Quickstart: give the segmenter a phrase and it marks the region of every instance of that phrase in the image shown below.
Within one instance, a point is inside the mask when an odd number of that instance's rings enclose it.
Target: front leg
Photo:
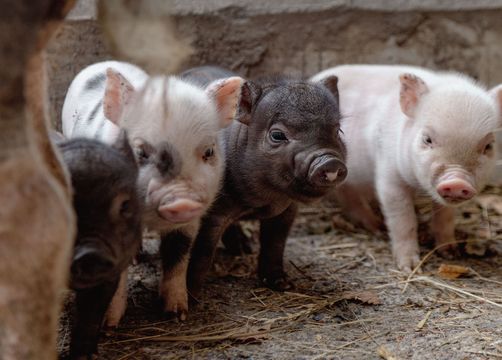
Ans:
[[[382,210],[391,241],[393,254],[399,269],[406,272],[409,272],[418,265],[420,259],[419,252],[416,214],[414,209],[413,194],[412,190],[405,184],[399,181],[396,174],[393,175],[389,174],[388,176],[377,178],[377,191]]]
[[[105,326],[108,328],[113,328],[117,327],[124,314],[127,307],[127,300],[128,292],[127,285],[128,271],[128,267],[120,274],[120,280],[118,284],[117,289],[111,300],[105,315]]]
[[[291,227],[294,221],[297,211],[297,205],[292,203],[284,212],[277,216],[272,218],[266,219],[260,221],[260,248],[258,268],[258,274],[260,281],[269,287],[275,290],[284,291],[292,288],[293,286],[288,280],[283,268],[283,259],[285,244]]]
[[[107,308],[117,288],[119,277],[116,280],[102,284],[92,288],[76,290],[76,302],[70,346],[70,359],[90,359],[93,354],[97,353],[97,346],[102,322]]]
[[[195,224],[191,224],[187,227],[181,228],[161,236],[161,242],[160,251],[162,260],[163,274],[159,288],[159,292],[163,302],[163,311],[168,314],[173,314],[177,316],[179,320],[186,320],[188,312],[188,299],[186,282],[187,272],[191,248],[199,227],[199,223]]]
[[[455,223],[454,219],[455,215],[455,209],[450,207],[446,207],[436,203],[435,202],[433,210],[433,215],[431,219],[431,231],[434,237],[436,246],[442,246],[437,251],[442,257],[449,259],[459,255],[458,245],[455,243]],[[445,245],[447,243],[451,244]]]

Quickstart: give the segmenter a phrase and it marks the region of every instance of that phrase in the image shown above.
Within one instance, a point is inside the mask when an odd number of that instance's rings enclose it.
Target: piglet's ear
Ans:
[[[336,100],[337,104],[338,105],[339,105],[339,101],[338,82],[338,77],[334,75],[331,75],[321,80],[320,83],[324,86],[332,93]]]
[[[231,77],[229,78],[217,80],[209,84],[206,90],[207,94],[216,101],[220,122],[219,124],[221,128],[226,127],[231,124],[237,113],[241,92],[241,88],[244,81],[241,77]]]
[[[262,90],[260,86],[248,80],[243,84],[242,89],[241,97],[239,107],[239,112],[237,120],[245,125],[249,125],[252,117],[252,113],[258,102],[258,100],[262,93]]]
[[[133,86],[118,72],[109,67],[106,71],[106,87],[103,101],[103,105],[105,117],[117,125],[119,121],[125,106],[129,103],[135,90]]]
[[[489,90],[490,95],[494,98],[499,110],[499,125],[502,126],[502,84],[499,85]]]
[[[400,105],[403,113],[409,117],[414,117],[417,106],[419,101],[421,97],[429,91],[427,86],[423,80],[417,76],[409,73],[405,73],[398,76],[401,84],[400,93]]]
[[[126,130],[122,129],[121,129],[119,134],[116,140],[112,146],[114,148],[124,155],[125,155],[126,159],[132,163],[136,164],[136,161],[133,150],[130,144]]]

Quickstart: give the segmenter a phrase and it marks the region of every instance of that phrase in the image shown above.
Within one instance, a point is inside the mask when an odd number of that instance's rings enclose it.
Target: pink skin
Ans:
[[[167,185],[152,178],[148,186],[147,195],[147,200],[149,203],[156,204],[157,210],[157,214],[163,219],[170,223],[178,225],[190,222],[201,217],[206,207],[202,199],[194,195],[189,196],[187,190],[182,186],[175,186]]]
[[[487,91],[466,77],[451,73],[439,73],[420,68],[404,66],[347,65],[327,70],[313,77],[314,82],[335,74],[339,78],[340,102],[343,117],[341,127],[348,152],[347,161],[348,175],[343,185],[337,190],[336,195],[349,215],[371,231],[382,229],[380,221],[369,205],[374,198],[378,200],[392,244],[393,254],[399,269],[410,272],[420,261],[414,198],[416,194],[427,195],[435,205],[431,225],[431,230],[441,255],[448,257],[457,253],[454,234],[454,207],[472,198],[480,192],[489,177],[495,161],[493,132],[501,126],[502,102],[502,86]]]
[[[436,188],[439,195],[447,202],[455,203],[464,201],[470,199],[475,196],[477,192],[473,183],[472,177],[462,172],[458,171],[452,171],[446,173],[438,179],[438,184]]]
[[[163,205],[159,206],[158,211],[161,216],[168,221],[175,223],[187,223],[201,216],[203,211],[203,205],[197,202],[187,199],[178,199],[173,202],[167,205]]]

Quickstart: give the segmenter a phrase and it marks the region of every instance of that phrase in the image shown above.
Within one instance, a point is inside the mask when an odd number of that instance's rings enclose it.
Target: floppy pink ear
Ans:
[[[400,105],[403,112],[405,114],[409,117],[414,117],[416,108],[421,97],[428,92],[428,87],[422,79],[415,75],[409,73],[405,73],[398,76],[401,84],[400,93]]]
[[[502,84],[500,84],[489,90],[490,95],[493,97],[497,105],[499,112],[499,125],[502,126]]]
[[[120,73],[109,67],[106,71],[106,86],[103,101],[103,105],[105,117],[117,125],[122,114],[124,108],[130,101],[135,89]]]
[[[242,85],[244,81],[241,77],[231,77],[229,78],[217,80],[209,84],[205,92],[216,101],[219,118],[219,124],[221,128],[226,127],[231,124],[237,113],[241,92]]]

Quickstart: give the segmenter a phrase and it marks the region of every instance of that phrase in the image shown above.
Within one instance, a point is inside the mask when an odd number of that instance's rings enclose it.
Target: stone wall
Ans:
[[[272,1],[264,0],[200,0],[184,1],[168,0],[161,3],[171,7],[179,33],[191,42],[194,52],[184,67],[206,64],[217,64],[234,70],[244,76],[281,73],[309,76],[323,69],[345,63],[413,64],[438,69],[465,72],[489,86],[502,83],[502,0],[426,0],[422,1],[390,0],[311,0],[307,3],[301,0]],[[53,40],[47,52],[51,105],[54,121],[58,125],[65,92],[74,75],[85,66],[93,62],[109,58],[107,47],[103,42],[102,33],[96,21],[95,0],[80,0],[76,9],[69,16],[66,24]]]

